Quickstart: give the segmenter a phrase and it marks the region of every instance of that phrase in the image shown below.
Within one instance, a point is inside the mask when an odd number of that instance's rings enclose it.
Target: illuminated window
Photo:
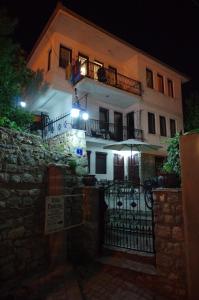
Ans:
[[[98,80],[99,79],[98,76],[98,72],[99,68],[103,66],[103,63],[102,63],[98,61],[94,61],[94,79]]]
[[[164,85],[163,76],[159,74],[157,74],[157,88],[159,92],[164,93]]]
[[[84,55],[79,53],[78,57],[80,64],[80,71],[81,75],[86,76],[88,75],[89,58],[88,57]]]
[[[173,98],[174,97],[173,86],[173,81],[169,79],[167,80],[168,86],[168,96]]]
[[[175,136],[176,132],[176,123],[174,119],[170,119],[170,136],[173,137]]]
[[[155,134],[155,114],[153,113],[148,112],[148,132],[152,134]]]
[[[146,69],[146,79],[147,87],[152,88],[153,88],[153,73],[150,69]]]
[[[167,135],[166,130],[166,118],[164,116],[160,116],[159,118],[160,122],[160,135],[162,136],[166,136]]]
[[[65,47],[61,45],[60,44],[59,60],[59,66],[63,68],[67,68],[66,67],[70,62],[71,64],[72,58],[72,50]]]

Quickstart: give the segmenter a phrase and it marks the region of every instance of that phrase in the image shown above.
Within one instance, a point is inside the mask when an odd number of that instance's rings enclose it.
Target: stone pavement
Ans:
[[[83,299],[88,300],[160,300],[164,298],[159,297],[152,292],[147,289],[138,286],[131,282],[127,282],[120,274],[119,270],[111,271],[107,267],[97,263],[94,264],[76,267],[76,272],[79,278],[78,279],[83,297]]]
[[[111,268],[108,266],[95,261],[91,263],[77,265],[74,267],[70,264],[63,265],[50,272],[39,276],[37,275],[33,278],[25,280],[21,286],[14,293],[10,293],[9,297],[3,297],[3,300],[168,300],[157,296],[150,290],[137,285],[138,284],[130,280],[129,281],[123,276],[118,268]]]

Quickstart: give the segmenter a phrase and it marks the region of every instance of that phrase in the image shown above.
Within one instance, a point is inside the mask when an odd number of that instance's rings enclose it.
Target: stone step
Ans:
[[[129,270],[140,273],[149,275],[153,275],[153,276],[157,275],[156,270],[156,269],[153,265],[139,262],[124,258],[124,257],[105,256],[103,256],[99,258],[96,260],[102,264],[103,264],[124,269]]]
[[[132,250],[123,248],[119,248],[114,246],[109,246],[107,245],[103,247],[102,252],[102,256],[109,257],[107,256],[115,257],[123,259],[127,259],[133,261],[139,262],[144,264],[148,264],[154,266],[155,266],[156,263],[155,258],[155,254],[153,253],[149,253]]]

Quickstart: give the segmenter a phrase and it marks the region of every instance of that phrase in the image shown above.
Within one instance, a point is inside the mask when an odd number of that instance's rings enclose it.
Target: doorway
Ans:
[[[124,158],[123,156],[118,154],[114,154],[114,180],[123,181],[124,179]]]
[[[124,140],[123,139],[123,114],[119,112],[114,112],[114,132],[115,140],[120,141]]]
[[[130,139],[135,138],[135,123],[134,116],[134,112],[131,112],[127,114],[127,138]]]

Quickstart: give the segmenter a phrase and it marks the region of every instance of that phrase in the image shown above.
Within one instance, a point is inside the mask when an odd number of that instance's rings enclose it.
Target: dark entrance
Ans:
[[[119,141],[123,140],[123,117],[122,113],[116,112],[114,112],[114,135],[116,140]]]
[[[128,157],[128,179],[134,183],[138,183],[139,185],[139,158],[138,154],[133,155],[132,157]]]
[[[114,180],[116,180],[123,181],[124,179],[124,157],[120,155],[116,154],[114,154]]]
[[[134,117],[134,112],[131,112],[127,114],[127,138],[130,139],[135,138],[135,132]]]
[[[108,131],[109,129],[109,110],[108,110],[104,108],[100,107],[99,110],[99,124],[100,130],[104,130]]]

